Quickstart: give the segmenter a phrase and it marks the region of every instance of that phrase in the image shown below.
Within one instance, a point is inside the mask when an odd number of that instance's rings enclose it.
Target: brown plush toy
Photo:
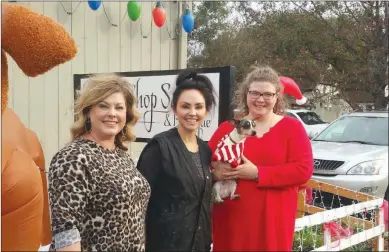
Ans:
[[[12,57],[20,68],[27,76],[32,77],[43,74],[53,68],[72,59],[78,53],[74,41],[62,26],[49,18],[33,11],[21,5],[2,3],[2,20],[1,41],[2,45],[1,58],[1,85],[2,93],[1,98],[2,126],[2,196],[1,212],[2,222],[1,232],[2,238],[1,251],[37,251],[41,245],[48,245],[51,241],[50,215],[49,213],[45,164],[42,148],[35,133],[25,127],[15,113],[7,107],[8,95],[8,72],[6,52]]]

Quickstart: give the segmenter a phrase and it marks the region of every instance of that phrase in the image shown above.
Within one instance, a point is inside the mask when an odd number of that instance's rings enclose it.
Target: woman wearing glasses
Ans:
[[[213,180],[238,179],[237,193],[241,199],[235,200],[226,199],[223,204],[213,206],[213,251],[292,251],[295,218],[297,206],[298,187],[309,180],[313,171],[313,162],[312,151],[309,138],[301,123],[293,118],[283,116],[285,109],[280,78],[276,72],[271,67],[253,67],[238,88],[235,99],[236,104],[243,117],[255,120],[257,136],[248,137],[245,142],[243,163],[234,170],[229,164],[217,162],[212,164],[213,168]],[[225,121],[217,130],[209,142],[209,146],[214,151],[219,140],[233,130],[233,125]]]

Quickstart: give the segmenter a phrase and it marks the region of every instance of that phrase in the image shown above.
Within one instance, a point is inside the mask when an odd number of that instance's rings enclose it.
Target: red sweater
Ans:
[[[231,201],[228,197],[222,205],[214,205],[212,214],[213,230],[213,251],[291,251],[293,243],[298,191],[298,187],[306,182],[311,178],[313,170],[313,159],[311,146],[309,138],[301,123],[294,118],[284,117],[261,138],[253,137],[248,137],[245,142],[244,155],[253,163],[258,166],[259,172],[258,182],[251,180],[239,180],[236,193],[240,195],[240,199]],[[225,121],[217,130],[209,141],[210,148],[215,151],[217,144],[221,138],[233,130],[233,125]]]
[[[244,142],[241,142],[237,144],[233,144],[229,145],[225,143],[229,137],[229,133],[220,139],[217,145],[216,144],[216,149],[212,156],[212,161],[221,161],[230,163],[233,168],[235,168],[241,163],[241,159],[244,148]]]

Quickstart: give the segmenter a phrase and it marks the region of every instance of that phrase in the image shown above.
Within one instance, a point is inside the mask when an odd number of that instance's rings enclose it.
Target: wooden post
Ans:
[[[304,189],[305,190],[300,190],[298,196],[298,204],[297,209],[296,218],[300,218],[304,216],[305,214],[305,204],[306,190]]]
[[[375,250],[373,251],[384,251],[384,242],[383,233],[382,233],[374,239],[375,245],[373,249]],[[375,219],[377,224],[380,225],[384,225],[384,213],[383,208],[379,208],[379,210],[375,210]],[[383,232],[386,230],[382,230]]]
[[[327,251],[329,251],[331,247],[332,242],[331,238],[331,234],[329,229],[325,228],[323,228],[323,237],[323,242],[326,247]],[[322,223],[322,226],[324,227],[325,223]]]

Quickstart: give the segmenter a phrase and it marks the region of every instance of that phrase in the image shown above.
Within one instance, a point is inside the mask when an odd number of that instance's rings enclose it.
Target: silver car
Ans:
[[[314,172],[313,179],[321,181],[342,187],[370,194],[383,198],[387,198],[388,182],[388,111],[375,111],[373,112],[353,112],[343,116],[334,121],[330,125],[311,140],[312,144],[314,160]]]

